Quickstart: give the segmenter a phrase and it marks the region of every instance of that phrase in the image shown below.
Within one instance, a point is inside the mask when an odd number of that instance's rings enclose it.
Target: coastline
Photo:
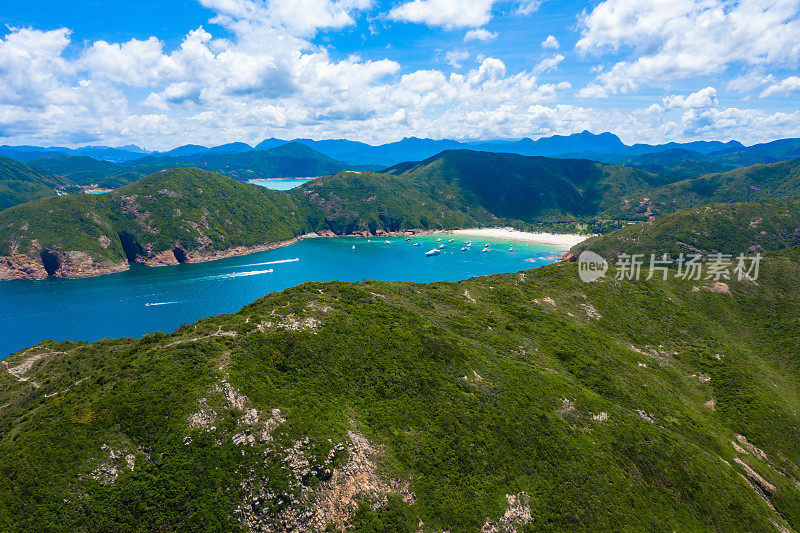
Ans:
[[[570,248],[591,237],[591,235],[563,234],[556,234],[544,232],[524,232],[508,227],[503,228],[475,228],[452,230],[448,233],[458,235],[493,238],[552,245]]]
[[[467,229],[438,229],[434,230],[418,229],[385,232],[379,229],[374,234],[367,230],[345,235],[337,235],[330,231],[313,232],[282,241],[261,244],[249,247],[242,246],[221,250],[184,250],[186,263],[199,263],[252,254],[289,246],[305,239],[345,237],[368,238],[393,237],[407,237],[433,235],[459,235],[502,239],[543,244],[569,248],[590,237],[573,234],[557,234],[519,231],[512,228],[469,228]],[[95,277],[129,270],[130,262],[115,263],[111,261],[97,262],[85,253],[72,251],[59,254],[59,268],[50,276],[68,279],[77,279]],[[19,280],[39,280],[49,277],[42,263],[26,255],[19,254],[7,257],[0,257],[0,281]],[[166,250],[149,256],[140,258],[133,262],[150,267],[156,267],[178,265],[179,261],[172,250]]]

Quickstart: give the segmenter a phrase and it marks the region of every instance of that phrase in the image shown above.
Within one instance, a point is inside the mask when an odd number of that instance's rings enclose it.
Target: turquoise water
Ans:
[[[95,278],[72,280],[50,278],[40,281],[0,281],[0,358],[46,339],[94,341],[106,337],[136,337],[159,330],[169,332],[184,324],[224,312],[233,312],[266,294],[309,281],[357,281],[367,279],[430,282],[440,280],[453,281],[481,275],[524,270],[553,262],[541,258],[554,255],[555,247],[537,244],[514,242],[514,252],[508,251],[509,241],[489,240],[495,244],[490,252],[482,253],[481,249],[486,240],[458,236],[439,256],[425,257],[425,252],[439,245],[435,236],[426,236],[409,242],[402,238],[378,239],[336,238],[308,239],[287,247],[245,256],[204,263],[155,268],[133,265],[129,271]],[[459,249],[470,239],[475,243],[470,251],[463,252]],[[412,246],[413,242],[422,242],[422,246]]]
[[[85,191],[85,194],[96,195],[105,194],[109,191]]]
[[[288,178],[284,179],[277,179],[253,181],[252,183],[269,189],[278,190],[289,190],[305,184],[314,179],[312,178],[307,179],[299,178]]]

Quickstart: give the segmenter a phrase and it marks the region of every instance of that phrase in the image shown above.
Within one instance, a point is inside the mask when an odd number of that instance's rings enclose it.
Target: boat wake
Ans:
[[[180,303],[176,301],[168,301],[166,302],[153,302],[147,303],[146,302],[145,307],[170,305]]]
[[[296,262],[300,261],[299,257],[293,259],[289,259],[270,261],[244,265],[237,266],[237,268],[244,267],[260,266],[267,265],[282,264]]]
[[[234,278],[260,275],[265,274],[272,273],[275,271],[272,269],[268,269],[264,270],[257,270],[241,272],[211,276],[204,279],[230,279]]]

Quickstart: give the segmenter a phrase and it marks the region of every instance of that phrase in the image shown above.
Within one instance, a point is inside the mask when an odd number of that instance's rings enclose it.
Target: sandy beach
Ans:
[[[565,248],[569,248],[589,238],[589,235],[566,234],[556,234],[540,232],[523,232],[510,228],[478,228],[455,230],[449,233],[459,235],[494,238],[561,246]]]

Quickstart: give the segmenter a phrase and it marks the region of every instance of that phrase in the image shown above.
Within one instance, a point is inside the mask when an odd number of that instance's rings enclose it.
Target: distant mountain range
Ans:
[[[63,156],[85,156],[118,163],[124,163],[145,157],[190,157],[208,154],[234,154],[268,150],[294,142],[302,144],[336,160],[352,165],[391,166],[404,161],[422,160],[446,150],[466,149],[492,152],[513,153],[523,155],[568,158],[582,158],[617,164],[628,158],[678,150],[692,152],[693,160],[704,161],[718,165],[739,166],[773,162],[800,157],[800,139],[784,139],[748,147],[737,141],[699,141],[680,143],[626,145],[614,134],[608,132],[597,134],[584,131],[566,136],[557,135],[538,139],[471,141],[439,140],[411,137],[395,142],[375,146],[345,139],[322,140],[304,139],[287,140],[272,138],[262,141],[254,147],[245,143],[237,142],[211,147],[189,144],[164,152],[151,152],[134,145],[119,147],[91,146],[74,149],[60,147],[0,146],[0,155],[24,162],[44,157]]]

